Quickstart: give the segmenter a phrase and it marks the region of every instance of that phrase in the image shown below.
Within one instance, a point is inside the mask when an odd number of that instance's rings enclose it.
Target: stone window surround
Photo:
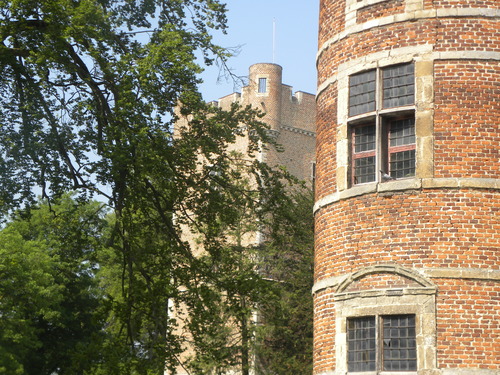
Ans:
[[[406,104],[402,106],[394,106],[384,107],[384,88],[382,83],[383,79],[383,68],[398,66],[402,64],[396,64],[367,70],[370,71],[375,71],[375,81],[376,85],[375,89],[374,110],[367,112],[353,115],[348,117],[348,142],[349,164],[347,169],[348,173],[348,179],[347,186],[352,187],[374,182],[381,182],[381,175],[378,171],[382,171],[389,173],[389,166],[392,152],[388,139],[390,132],[390,122],[397,117],[407,119],[411,118],[414,119],[415,111],[415,101],[411,104]],[[352,133],[358,125],[364,126],[368,124],[372,125],[376,128],[375,145],[373,152],[373,156],[375,156],[375,180],[363,183],[355,183],[353,175],[354,171],[354,155]],[[348,112],[350,112],[352,106],[348,97]],[[409,147],[415,151],[415,144]],[[413,73],[413,79],[415,82],[415,73]],[[414,63],[411,60],[410,64]]]
[[[387,51],[381,51],[358,58],[339,65],[337,73],[332,75],[317,87],[316,101],[330,86],[337,85],[338,93],[338,102],[348,103],[348,76],[369,67],[384,66],[412,61],[416,63],[416,90],[415,94],[417,150],[417,169],[415,178],[399,180],[382,183],[370,183],[347,188],[347,169],[345,173],[344,183],[341,178],[343,165],[337,165],[337,190],[320,199],[315,203],[314,212],[332,203],[356,196],[377,192],[409,190],[414,189],[452,188],[485,189],[500,190],[500,179],[484,178],[435,178],[433,168],[434,141],[433,134],[433,105],[434,87],[433,66],[435,61],[444,60],[487,60],[500,61],[500,53],[493,51],[460,51],[434,52],[432,44],[398,48]],[[347,142],[343,145],[343,140],[347,141],[347,104],[337,106],[338,125],[337,130],[337,155],[339,155],[339,147],[345,147],[344,154],[347,160],[348,153]],[[425,155],[430,156],[427,161],[419,162],[418,155]],[[348,168],[346,162],[344,168]],[[433,100],[422,100],[428,98]]]
[[[416,372],[417,359],[416,356],[416,340],[415,331],[412,335],[408,329],[415,328],[416,318],[414,314],[406,314],[402,315],[376,315],[351,318],[347,318],[347,322],[348,362],[347,367],[376,367],[385,366],[388,361],[388,367],[392,367],[397,362],[406,366],[416,368],[411,370],[401,370],[401,372]],[[385,343],[386,338],[389,342],[396,338],[395,346],[386,348]],[[376,372],[376,370],[365,369],[363,370],[352,370],[353,373]],[[398,370],[379,370],[382,372],[386,371],[392,374],[398,372]],[[402,358],[393,355],[401,350],[403,352]],[[365,345],[368,341],[373,342],[374,346],[370,345],[367,349]],[[370,357],[374,353],[374,358],[367,359],[365,356],[369,352]],[[401,339],[406,342],[400,346],[397,340]],[[350,358],[350,345],[355,355]],[[400,319],[409,320],[401,323]],[[415,354],[411,356],[413,349]]]
[[[437,372],[436,331],[436,288],[432,283],[415,271],[406,269],[397,265],[380,265],[370,267],[346,276],[337,286],[334,296],[336,315],[336,327],[339,327],[335,335],[336,359],[336,374],[371,375],[407,375],[432,374]],[[366,316],[397,315],[405,314],[412,314],[416,315],[417,341],[417,371],[407,372],[382,371],[355,373],[347,373],[347,318]],[[411,279],[421,286],[417,287],[384,289],[348,292],[344,292],[350,284],[366,276],[374,274],[388,274],[394,274]]]
[[[392,264],[371,266],[357,272],[341,275],[316,282],[311,293],[315,294],[324,291],[334,293],[335,310],[344,316],[342,320],[338,315],[336,321],[337,327],[343,327],[344,332],[337,332],[336,343],[345,342],[343,347],[336,345],[337,366],[342,364],[341,368],[337,367],[335,371],[327,371],[316,375],[374,375],[374,373],[348,373],[346,347],[347,342],[346,331],[346,314],[343,309],[358,308],[358,310],[353,312],[362,315],[372,315],[388,313],[388,315],[396,314],[400,311],[414,313],[421,309],[425,315],[417,322],[423,334],[424,347],[421,348],[428,357],[428,362],[432,367],[424,371],[420,366],[416,375],[499,375],[497,370],[481,369],[436,369],[437,355],[435,351],[436,329],[435,312],[436,314],[435,288],[429,280],[433,278],[460,278],[495,281],[500,281],[500,270],[460,268],[433,268],[411,269]],[[401,288],[360,291],[346,293],[345,290],[355,281],[366,275],[380,273],[392,273],[412,279],[421,284],[421,288]],[[394,372],[386,372],[378,375],[400,375]],[[378,302],[385,303],[385,309],[381,311]],[[420,364],[420,360],[425,358],[418,352],[418,367]],[[396,301],[400,303],[399,308],[392,304]],[[430,324],[424,331],[422,330],[425,324]],[[404,375],[412,375],[416,372],[411,373],[405,372]],[[340,356],[345,359],[341,362]],[[420,306],[415,306],[416,302]]]
[[[269,83],[270,85],[269,78],[269,74],[257,74],[255,78],[255,90],[256,96],[268,96],[269,94]],[[264,92],[259,92],[259,83],[261,78],[267,79],[266,80],[266,91]]]
[[[337,187],[339,192],[350,188],[348,177],[350,168],[349,155],[349,124],[361,116],[348,117],[349,90],[349,76],[370,69],[378,69],[393,65],[413,62],[415,66],[415,105],[411,107],[415,112],[416,156],[416,177],[424,178],[433,177],[433,103],[434,97],[433,86],[434,82],[433,71],[434,61],[427,54],[428,46],[413,48],[413,52],[406,48],[394,49],[387,56],[383,57],[378,52],[339,66],[337,78],[338,95],[337,118],[338,122],[337,129]],[[383,110],[392,113],[399,109]]]

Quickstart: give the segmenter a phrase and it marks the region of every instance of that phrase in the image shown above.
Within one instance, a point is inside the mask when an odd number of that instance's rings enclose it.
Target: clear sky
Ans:
[[[227,35],[215,34],[215,42],[224,47],[240,47],[239,55],[230,59],[229,65],[236,76],[247,76],[249,66],[256,63],[262,63],[275,62],[283,67],[283,83],[292,86],[294,91],[303,91],[315,94],[316,88],[316,74],[315,59],[317,50],[318,16],[319,0],[226,0],[228,11],[228,23],[229,27]],[[206,101],[216,100],[235,91],[240,91],[238,87],[234,87],[233,82],[223,79],[218,81],[219,71],[217,67],[208,67],[202,77],[204,81],[201,87],[201,91]],[[273,42],[273,28],[275,37]]]

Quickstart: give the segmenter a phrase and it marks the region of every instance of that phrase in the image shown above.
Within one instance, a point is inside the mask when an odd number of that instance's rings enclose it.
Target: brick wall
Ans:
[[[357,23],[362,23],[374,19],[397,13],[403,12],[405,7],[405,2],[402,0],[391,0],[371,5],[365,7],[357,11]]]
[[[440,291],[437,301],[437,309],[438,313],[437,326],[438,339],[437,347],[440,363],[443,367],[454,368],[475,368],[480,367],[495,370],[500,369],[500,348],[497,343],[500,338],[499,319],[499,311],[500,292],[499,283],[462,279],[435,279]]]
[[[462,267],[466,266],[488,269],[500,265],[500,194],[496,191],[465,189],[427,189],[419,191],[394,192],[389,195],[369,194],[343,200],[319,210],[316,215],[316,280],[344,274],[362,267],[378,263],[388,263],[395,262],[408,268],[419,267]]]
[[[436,177],[460,177],[464,176],[490,178],[500,178],[500,133],[498,129],[500,122],[500,63],[492,61],[467,60],[453,61],[444,60],[435,63],[435,112],[434,123],[435,145],[435,167]]]
[[[335,360],[335,352],[332,347],[332,345],[335,335],[335,324],[336,320],[335,311],[335,303],[332,294],[323,292],[324,293],[317,293],[314,297],[314,319],[315,323],[314,328],[315,344],[313,358],[315,365],[315,372],[320,373],[328,370],[332,368],[332,364]]]
[[[500,338],[500,35],[500,3],[496,0],[340,0],[321,1],[318,67],[317,122],[316,238],[314,299],[315,303],[315,333],[314,374],[337,375],[346,373],[345,319],[350,315],[408,313],[415,314],[421,334],[418,339],[418,375],[498,375],[500,371],[500,350],[496,344]],[[409,179],[387,182],[380,181],[353,187],[347,182],[349,153],[348,129],[351,123],[347,113],[348,77],[355,72],[409,62],[415,63],[416,175]]]

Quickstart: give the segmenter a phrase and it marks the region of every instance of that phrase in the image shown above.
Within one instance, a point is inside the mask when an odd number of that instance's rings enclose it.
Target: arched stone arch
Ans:
[[[435,285],[428,279],[415,270],[406,268],[396,264],[384,264],[382,265],[378,265],[367,267],[346,276],[338,285],[336,289],[336,293],[344,293],[348,288],[351,285],[355,282],[364,278],[370,275],[379,274],[394,274],[413,281],[423,288],[435,288]]]

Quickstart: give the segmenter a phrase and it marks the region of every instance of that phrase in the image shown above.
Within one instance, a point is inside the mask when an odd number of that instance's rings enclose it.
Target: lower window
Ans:
[[[390,315],[388,316],[374,316],[351,318],[347,319],[348,369],[349,372],[384,371],[393,371],[417,371],[415,315]]]
[[[383,180],[386,175],[390,179],[406,178],[415,176],[416,154],[415,117],[404,117],[402,118],[384,118],[380,119],[379,132],[375,120],[351,126],[351,186]]]

